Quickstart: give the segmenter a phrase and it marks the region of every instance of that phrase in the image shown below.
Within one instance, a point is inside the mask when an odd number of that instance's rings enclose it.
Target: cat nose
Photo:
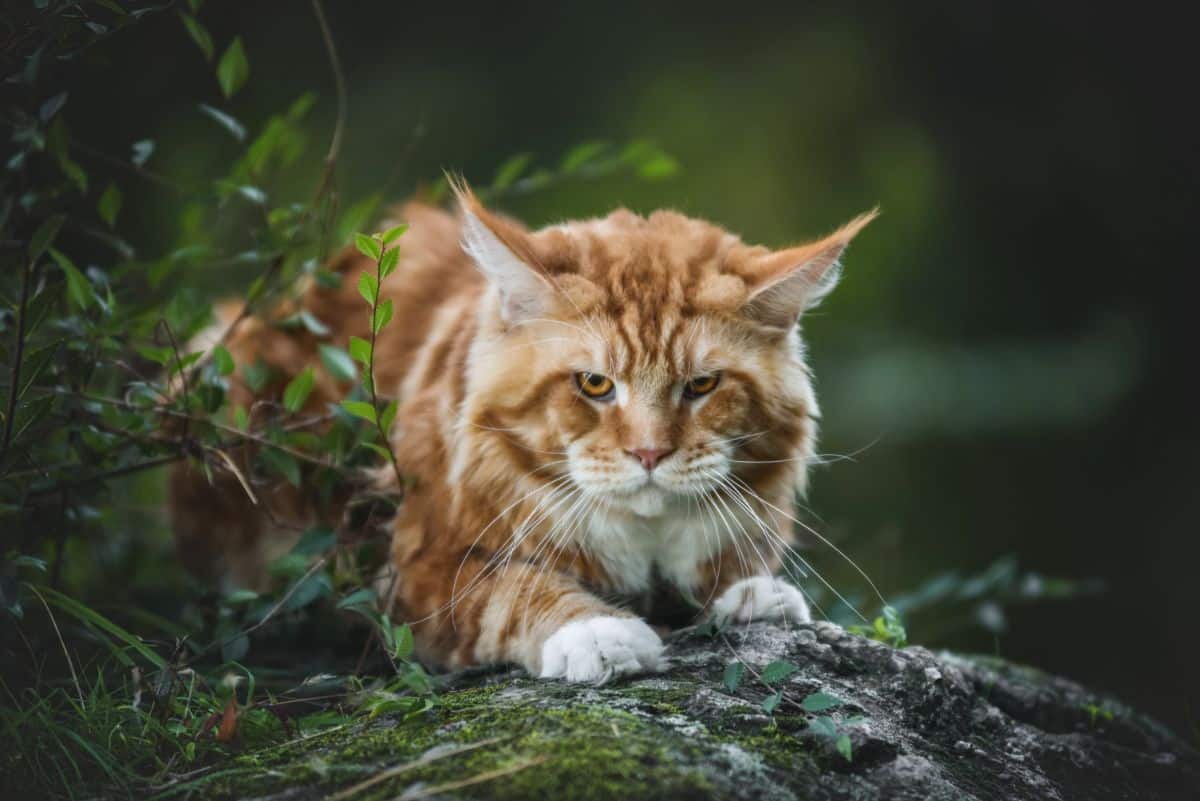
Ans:
[[[674,452],[675,448],[664,448],[660,449],[652,448],[639,448],[625,451],[638,459],[646,470],[653,470],[658,463]]]

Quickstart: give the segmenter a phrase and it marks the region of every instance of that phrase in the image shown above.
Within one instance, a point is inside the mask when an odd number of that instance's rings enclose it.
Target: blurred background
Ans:
[[[805,324],[824,412],[822,454],[809,502],[823,532],[855,559],[890,599],[909,604],[912,642],[999,654],[1106,689],[1188,733],[1196,731],[1200,697],[1193,681],[1197,638],[1186,627],[1196,600],[1200,508],[1195,451],[1200,433],[1188,374],[1196,369],[1193,293],[1197,131],[1188,114],[1194,46],[1179,19],[1063,4],[805,3],[778,9],[694,2],[679,6],[611,0],[516,10],[512,5],[330,3],[326,13],[347,73],[348,119],[337,181],[345,204],[378,192],[397,200],[451,168],[484,185],[514,153],[552,165],[579,142],[651,139],[679,165],[668,180],[644,181],[625,176],[562,181],[540,191],[506,196],[496,204],[534,225],[626,207],[643,212],[666,206],[717,221],[754,242],[777,246],[820,235],[875,204],[884,212],[849,251],[842,286]],[[183,183],[221,174],[240,150],[195,104],[219,106],[252,132],[310,89],[318,101],[301,125],[309,150],[266,192],[274,198],[310,193],[335,117],[334,82],[307,3],[208,3],[200,16],[218,44],[242,36],[253,80],[229,103],[176,16],[153,14],[98,49],[106,69],[75,73],[69,109],[77,133],[96,119],[100,150],[125,153],[134,140],[157,142],[146,169]],[[160,507],[162,478],[149,473],[112,501],[136,539],[143,582],[169,584],[175,574]],[[179,239],[179,199],[153,182],[127,185],[120,233],[151,253],[167,251]],[[185,282],[207,299],[244,290],[254,271],[226,263],[196,267]],[[827,548],[814,543],[808,558],[849,596],[873,604],[860,578]],[[922,621],[918,605],[938,593],[959,604],[962,614]],[[119,544],[98,541],[88,565],[102,568]],[[990,583],[1007,602],[978,602],[972,588]]]

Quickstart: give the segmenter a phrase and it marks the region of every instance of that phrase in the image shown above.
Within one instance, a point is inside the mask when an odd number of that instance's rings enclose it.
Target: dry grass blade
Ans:
[[[464,779],[433,786],[419,788],[405,793],[392,801],[414,801],[485,782],[521,771],[545,762],[549,757],[539,756],[515,764],[507,767],[481,773]]]
[[[243,473],[231,457],[222,450],[215,450],[215,453],[221,458],[228,468],[235,476],[251,501],[256,505],[259,503],[257,498]]]
[[[438,753],[432,756],[425,756],[413,761],[389,768],[357,784],[326,797],[323,801],[344,801],[365,790],[401,774],[434,762],[500,742],[507,738],[497,737],[487,739]]]

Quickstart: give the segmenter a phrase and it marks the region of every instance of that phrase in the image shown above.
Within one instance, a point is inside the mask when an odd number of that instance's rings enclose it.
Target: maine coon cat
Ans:
[[[401,470],[410,483],[393,524],[394,619],[412,622],[420,659],[447,667],[511,661],[542,677],[588,682],[664,667],[662,640],[630,606],[659,589],[669,588],[695,605],[694,612],[739,622],[755,619],[809,620],[803,592],[775,575],[793,536],[792,509],[814,450],[818,411],[798,327],[799,316],[833,288],[847,243],[875,216],[867,213],[819,241],[781,250],[746,245],[721,227],[667,210],[642,217],[625,210],[533,231],[486,209],[464,185],[457,187],[458,215],[413,202],[395,212],[411,228],[400,241],[401,265],[383,284],[382,294],[395,302],[395,319],[377,344],[376,379],[380,394],[401,402],[390,436]],[[225,572],[240,584],[254,584],[272,554],[287,546],[286,521],[300,526],[315,513],[309,493],[282,484],[254,507],[227,474],[210,485],[197,469],[179,466],[171,480],[172,513],[181,554],[194,569]],[[279,378],[261,394],[276,397],[289,376],[317,364],[319,383],[308,404],[317,411],[350,389],[320,372],[316,337],[250,317],[227,344],[239,365],[266,362]],[[344,346],[351,335],[367,337],[367,316],[355,285],[372,262],[348,248],[331,265],[342,277],[340,288],[309,287],[297,303],[332,329],[326,340]],[[247,406],[255,397],[238,374],[230,390],[234,401]]]

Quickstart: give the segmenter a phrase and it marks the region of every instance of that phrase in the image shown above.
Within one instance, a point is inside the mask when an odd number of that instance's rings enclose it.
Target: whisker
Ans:
[[[886,606],[888,603],[871,578],[858,564],[833,543],[810,526],[796,518],[792,515],[767,501],[735,475],[730,474],[730,478],[738,484],[742,489],[761,503],[781,514],[794,523],[802,527],[830,548],[850,565],[865,580],[882,604]],[[827,583],[809,564],[803,557],[798,557],[832,591],[844,603],[850,608],[865,622],[869,622],[854,606],[850,604]]]

